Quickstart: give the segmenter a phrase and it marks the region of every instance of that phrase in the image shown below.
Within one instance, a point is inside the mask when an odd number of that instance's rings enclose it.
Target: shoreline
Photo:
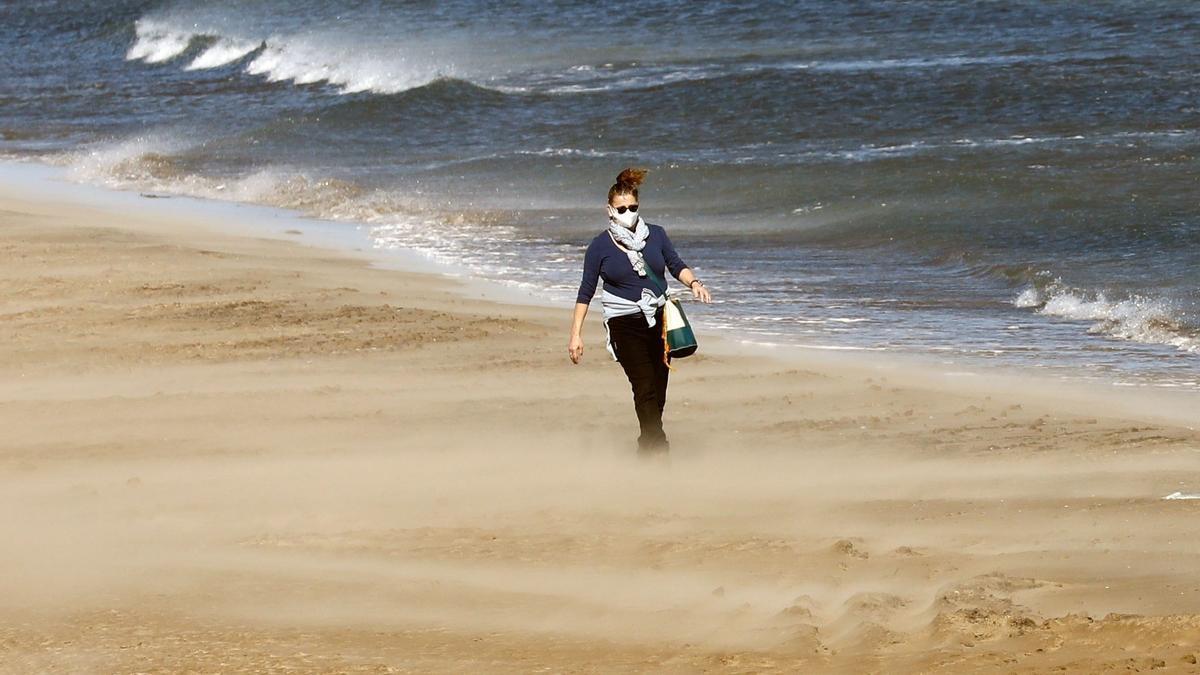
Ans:
[[[67,168],[37,160],[23,161],[0,158],[0,176],[6,183],[35,191],[43,200],[70,197],[77,205],[135,208],[152,203],[153,212],[202,224],[233,237],[270,238],[328,250],[365,260],[377,268],[437,276],[452,280],[460,296],[488,300],[504,305],[526,305],[566,313],[566,309],[520,285],[483,278],[468,269],[433,260],[413,250],[374,248],[365,224],[321,219],[278,207],[173,194],[149,197],[137,191],[111,188],[71,179]],[[750,356],[803,364],[819,358],[844,366],[884,372],[899,369],[907,376],[937,374],[937,385],[955,387],[962,379],[1007,380],[1009,384],[1037,382],[1039,387],[1051,390],[1052,395],[1092,401],[1095,397],[1125,399],[1122,389],[1136,390],[1152,400],[1137,408],[1136,415],[1164,409],[1172,411],[1165,420],[1185,422],[1191,417],[1174,413],[1183,398],[1200,404],[1200,391],[1167,384],[1125,383],[1104,376],[1089,378],[1080,373],[1051,375],[1031,366],[1007,366],[969,358],[964,362],[947,362],[935,354],[836,346],[779,343],[740,334],[734,329],[708,329],[703,349],[727,356]]]
[[[175,210],[176,200],[122,199],[120,206],[73,203],[71,186],[54,202],[6,185],[0,189],[0,425],[9,431],[0,447],[0,561],[0,672],[248,671],[597,671],[1018,672],[1166,666],[1185,673],[1199,655],[1200,544],[1190,533],[1200,500],[1163,500],[1168,493],[1200,491],[1193,398],[1176,392],[1085,390],[1023,376],[959,375],[892,360],[754,349],[716,339],[674,371],[666,418],[673,451],[670,465],[639,464],[632,455],[636,428],[623,375],[605,355],[593,312],[583,364],[572,368],[564,353],[566,311],[479,298],[462,279],[373,266],[362,256],[252,232],[226,233],[222,223]],[[262,217],[254,206],[228,211]]]

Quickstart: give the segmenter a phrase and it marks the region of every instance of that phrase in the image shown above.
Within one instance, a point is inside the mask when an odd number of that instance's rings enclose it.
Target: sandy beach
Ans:
[[[119,208],[70,197],[48,200],[0,185],[0,671],[7,673],[360,672],[617,672],[1000,673],[1136,671],[1200,672],[1200,500],[1163,500],[1170,492],[1200,492],[1200,441],[1193,397],[1152,390],[1063,383],[1015,373],[955,374],[884,355],[755,350],[703,335],[704,311],[694,311],[704,345],[673,372],[666,420],[674,451],[669,463],[640,463],[633,454],[635,422],[624,375],[605,353],[597,311],[588,319],[584,363],[572,367],[565,354],[569,309],[497,303],[448,276],[381,269],[350,253],[251,235],[239,236],[186,210]]]

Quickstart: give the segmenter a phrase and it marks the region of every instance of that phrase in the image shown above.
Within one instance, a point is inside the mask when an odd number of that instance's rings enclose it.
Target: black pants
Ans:
[[[655,326],[649,327],[643,314],[614,317],[608,321],[609,335],[613,350],[631,385],[636,413],[639,423],[638,451],[642,454],[651,454],[668,451],[669,446],[662,426],[662,415],[665,405],[669,370],[664,360],[664,347],[662,331],[663,312],[660,308]]]

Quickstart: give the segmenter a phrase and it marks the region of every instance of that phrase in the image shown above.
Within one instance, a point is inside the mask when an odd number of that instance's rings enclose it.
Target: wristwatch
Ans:
[[[692,282],[689,283],[689,289],[691,289],[694,285],[698,283],[702,286],[704,286],[703,282],[699,279],[698,278],[694,278]]]

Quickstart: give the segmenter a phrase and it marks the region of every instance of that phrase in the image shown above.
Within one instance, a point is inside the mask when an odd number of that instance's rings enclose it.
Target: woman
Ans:
[[[603,281],[602,300],[609,352],[622,366],[630,382],[640,429],[638,448],[640,455],[664,454],[669,448],[662,424],[669,370],[664,347],[662,325],[666,286],[664,269],[668,269],[682,283],[690,288],[695,298],[707,303],[711,302],[711,294],[677,254],[663,228],[645,222],[639,212],[638,189],[646,174],[644,170],[628,168],[620,173],[608,192],[608,228],[592,240],[585,254],[583,274],[574,311],[568,350],[572,363],[579,363],[584,349],[581,332],[599,278]]]

